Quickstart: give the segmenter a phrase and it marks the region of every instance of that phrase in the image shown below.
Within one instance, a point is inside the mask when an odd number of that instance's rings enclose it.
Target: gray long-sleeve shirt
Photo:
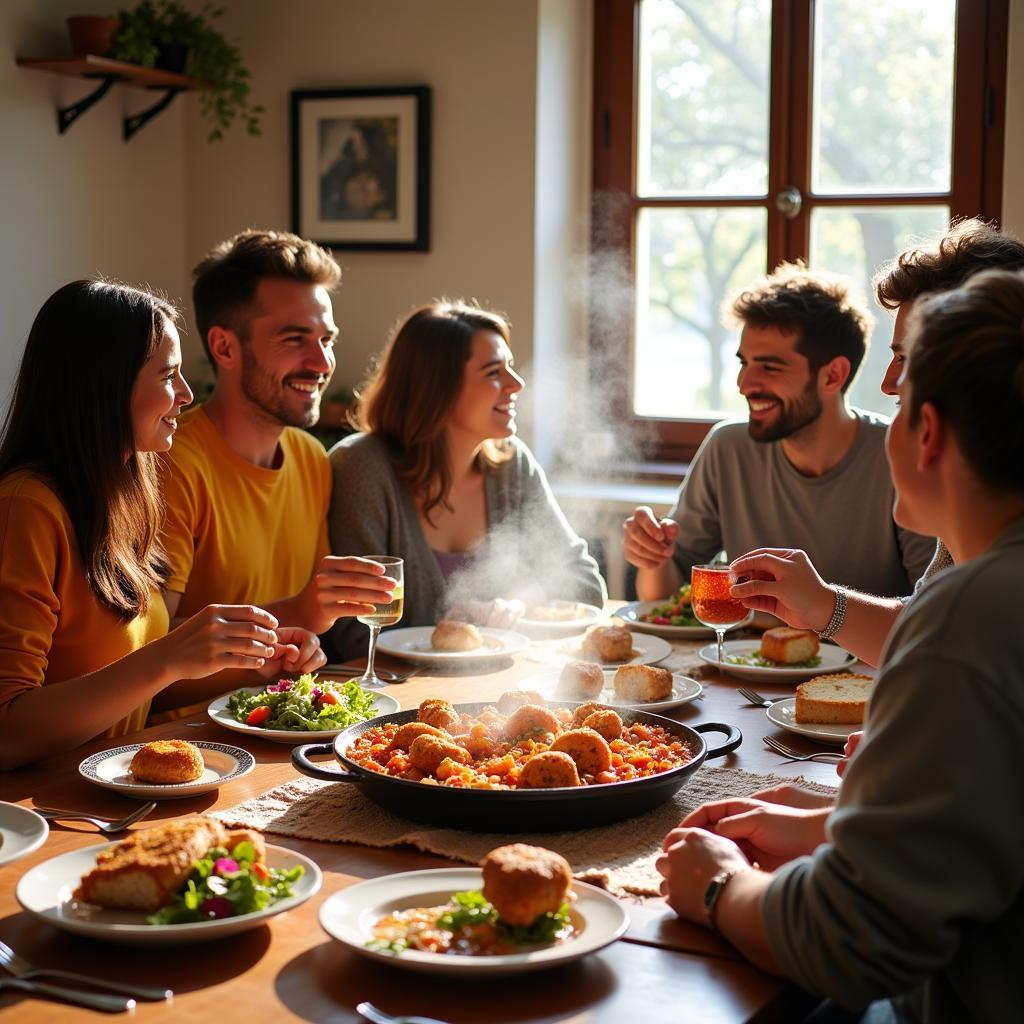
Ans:
[[[935,576],[906,608],[889,639],[869,710],[866,737],[849,767],[827,830],[829,843],[778,871],[765,896],[764,918],[770,944],[785,973],[804,986],[855,1009],[883,996],[899,996],[907,1019],[931,1022],[1024,1021],[1024,762],[1024,631],[1019,627],[1024,598],[1024,520],[1018,520],[985,555]]]
[[[588,553],[586,542],[575,533],[556,502],[543,472],[526,445],[512,437],[512,457],[496,467],[485,466],[486,538],[467,570],[446,581],[422,530],[414,501],[407,485],[396,476],[386,442],[372,435],[357,434],[344,439],[330,451],[334,479],[328,526],[335,555],[392,554],[405,559],[405,606],[401,626],[433,625],[455,598],[506,598],[528,584],[538,584],[549,598],[573,599],[601,606],[607,594],[595,560]],[[352,619],[340,619],[332,630],[329,641],[337,656],[344,658],[365,652],[367,628]]]
[[[681,526],[673,558],[687,580],[692,565],[709,562],[723,549],[731,559],[759,547],[802,548],[825,580],[878,596],[900,596],[910,594],[935,552],[935,541],[895,526],[892,515],[894,492],[883,447],[886,419],[855,409],[860,423],[854,443],[840,462],[822,477],[803,477],[788,460],[780,443],[759,443],[750,438],[745,420],[722,422],[711,431],[694,458],[670,516]]]

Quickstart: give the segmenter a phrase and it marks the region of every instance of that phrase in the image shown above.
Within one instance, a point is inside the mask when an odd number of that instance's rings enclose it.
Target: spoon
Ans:
[[[356,1007],[357,1012],[375,1024],[446,1024],[446,1022],[433,1018],[413,1015],[393,1016],[385,1013],[367,1001],[359,1003]]]

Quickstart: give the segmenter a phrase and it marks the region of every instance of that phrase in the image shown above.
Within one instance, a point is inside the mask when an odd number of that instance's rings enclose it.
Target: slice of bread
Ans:
[[[819,650],[819,639],[813,631],[784,627],[777,627],[768,630],[763,634],[760,647],[760,654],[765,659],[784,664],[792,664],[806,661],[816,656]]]
[[[795,719],[798,724],[863,724],[865,711],[875,683],[874,678],[863,674],[844,673],[814,677],[796,687]]]

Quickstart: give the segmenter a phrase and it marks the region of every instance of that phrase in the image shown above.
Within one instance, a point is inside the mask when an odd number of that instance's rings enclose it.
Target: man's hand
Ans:
[[[391,603],[395,582],[386,576],[386,567],[370,559],[355,557],[325,556],[311,579],[296,598],[302,617],[302,626],[316,633],[326,633],[338,618],[370,614],[376,610],[375,606]]]
[[[774,615],[796,628],[823,630],[829,622],[835,607],[836,597],[834,590],[824,582],[804,552],[798,549],[758,549],[735,559],[730,567],[742,581],[733,585],[730,590],[732,596],[741,600],[746,607]]]
[[[625,559],[631,564],[639,568],[652,570],[660,568],[672,557],[675,543],[679,533],[679,524],[668,518],[657,520],[651,508],[642,505],[625,521],[623,529],[624,538],[623,543]]]

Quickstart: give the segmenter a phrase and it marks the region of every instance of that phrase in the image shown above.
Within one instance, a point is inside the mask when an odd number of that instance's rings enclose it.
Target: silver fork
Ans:
[[[767,708],[772,706],[775,702],[784,698],[768,698],[748,688],[743,687],[739,687],[736,692],[751,704]]]
[[[44,995],[97,1010],[108,1012],[122,1012],[135,1009],[136,1003],[134,999],[115,996],[110,996],[98,993],[66,988],[18,978],[0,978],[0,990],[9,988],[32,994]]]
[[[93,986],[112,992],[119,992],[140,999],[152,1001],[160,1001],[171,998],[174,994],[171,990],[133,984],[129,985],[111,981],[106,981],[89,976],[54,968],[36,968],[0,940],[0,964],[19,979],[28,980],[39,977],[48,977]]]
[[[78,820],[91,822],[102,832],[106,834],[113,834],[124,830],[150,813],[157,806],[156,801],[149,801],[139,807],[133,812],[121,819],[112,820],[74,811],[37,807],[32,809],[46,820]]]
[[[356,1006],[356,1011],[361,1015],[375,1024],[447,1024],[437,1019],[414,1015],[407,1015],[393,1016],[385,1013],[369,1002],[363,1001]]]
[[[821,759],[843,759],[844,753],[837,751],[820,751],[809,754],[802,754],[771,736],[764,736],[763,740],[766,746],[790,760],[799,761],[813,761]]]

